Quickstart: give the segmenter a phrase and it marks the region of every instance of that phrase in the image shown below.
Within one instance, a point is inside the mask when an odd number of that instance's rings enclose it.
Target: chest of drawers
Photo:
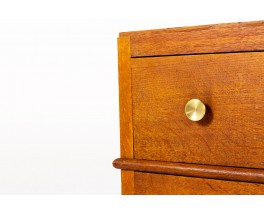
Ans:
[[[118,40],[120,124],[121,158],[116,159],[113,163],[114,167],[121,169],[122,187],[122,194],[264,194],[264,55],[264,22],[237,23],[141,31],[120,33]]]

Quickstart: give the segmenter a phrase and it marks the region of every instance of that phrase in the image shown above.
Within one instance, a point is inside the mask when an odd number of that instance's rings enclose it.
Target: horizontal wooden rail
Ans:
[[[206,165],[191,164],[179,163],[168,162],[156,161],[145,160],[129,159],[124,159],[120,158],[113,161],[113,167],[124,170],[130,170],[143,172],[156,173],[168,174],[173,175],[195,177],[213,179],[217,179],[234,181],[247,182],[260,183],[264,183],[264,169],[254,169],[234,167],[229,167]]]
[[[256,22],[250,22],[234,23],[186,27],[152,30],[128,32],[120,33],[120,37],[130,37],[131,57],[163,56],[170,55],[175,55],[215,53],[228,53],[233,52],[256,51],[264,51],[264,21],[258,21]]]

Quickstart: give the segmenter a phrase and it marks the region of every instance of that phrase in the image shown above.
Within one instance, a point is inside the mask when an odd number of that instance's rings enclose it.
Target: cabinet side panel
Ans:
[[[120,132],[121,154],[121,158],[134,158],[133,147],[133,135],[132,112],[132,106],[131,83],[131,77],[130,56],[131,58],[130,51],[130,37],[119,37],[118,40],[118,59],[119,81],[119,99],[120,121]],[[134,171],[128,171],[122,170],[121,174],[122,182],[122,194],[134,194]]]

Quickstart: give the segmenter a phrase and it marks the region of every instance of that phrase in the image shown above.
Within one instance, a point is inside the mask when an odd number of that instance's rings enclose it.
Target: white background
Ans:
[[[118,86],[117,65],[117,48],[116,39],[120,31],[124,31],[172,27],[242,21],[263,20],[263,6],[260,1],[122,1],[60,1],[56,0],[36,1],[11,1],[0,2],[0,161],[0,193],[37,194],[120,194],[120,172],[112,167],[112,161],[119,156]]]

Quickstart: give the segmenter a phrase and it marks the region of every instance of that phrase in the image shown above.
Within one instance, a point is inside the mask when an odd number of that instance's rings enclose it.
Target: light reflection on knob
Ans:
[[[206,112],[206,107],[203,102],[198,99],[190,99],[192,100],[188,101],[185,107],[185,113],[188,118],[192,121],[197,121],[201,120],[204,116]]]

